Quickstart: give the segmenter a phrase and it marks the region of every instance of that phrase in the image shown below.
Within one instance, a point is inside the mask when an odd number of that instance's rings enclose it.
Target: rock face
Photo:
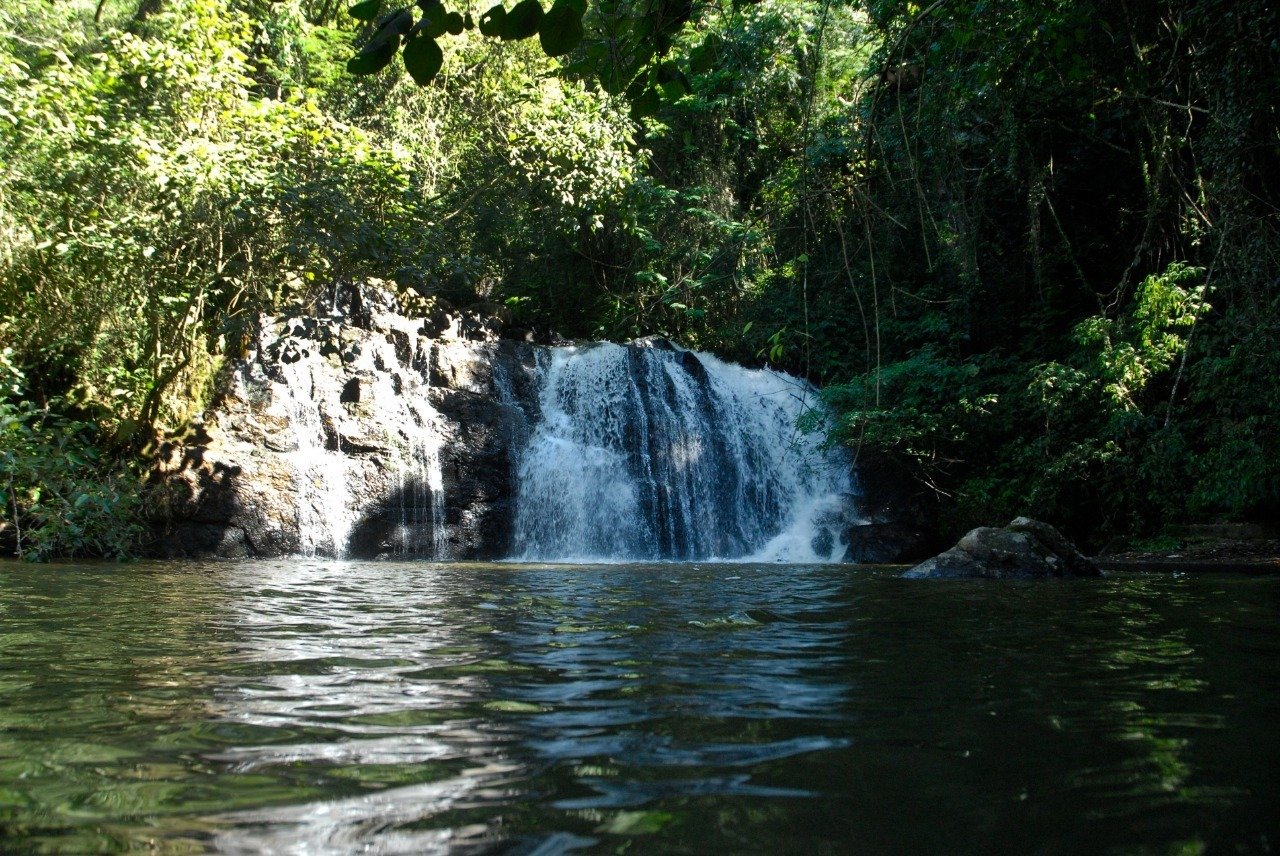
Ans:
[[[1098,567],[1083,555],[1051,525],[1020,516],[1004,528],[982,527],[971,530],[953,548],[908,570],[903,576],[907,578],[1027,578],[1100,577]]]
[[[914,563],[931,556],[944,546],[930,539],[928,533],[936,528],[937,495],[924,487],[913,473],[898,463],[864,448],[857,456],[855,477],[857,482],[855,502],[858,520],[849,530],[846,561],[871,564]]]
[[[222,390],[198,431],[162,445],[152,477],[151,505],[159,527],[156,552],[166,556],[260,557],[293,554],[354,557],[429,556],[440,558],[498,558],[510,549],[512,484],[508,451],[527,431],[537,395],[532,388],[536,347],[525,342],[498,339],[495,328],[400,316],[391,297],[375,288],[349,288],[331,318],[264,318],[256,345],[228,371]]]

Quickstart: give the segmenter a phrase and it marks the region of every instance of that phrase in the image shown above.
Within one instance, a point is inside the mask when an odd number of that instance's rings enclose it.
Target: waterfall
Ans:
[[[359,558],[506,559],[538,561],[838,561],[845,557],[853,515],[851,462],[844,451],[823,449],[819,435],[798,430],[799,417],[819,404],[813,386],[780,372],[748,369],[663,342],[544,347],[403,315],[368,289],[321,317],[263,318],[256,350],[235,369],[235,385],[210,418],[218,429],[210,447],[189,459],[205,469],[184,474],[208,499],[195,504],[200,527],[224,526],[214,546],[231,555],[303,555]]]
[[[432,379],[433,342],[419,335],[420,324],[388,312],[378,316],[380,331],[351,335],[351,329],[321,318],[286,322],[281,330],[266,322],[262,351],[270,366],[272,411],[287,427],[284,457],[291,468],[298,553],[343,558],[352,552],[353,541],[365,540],[358,553],[448,557],[449,531],[446,521],[441,451],[446,441],[446,426],[427,395]]]
[[[324,397],[316,394],[323,384],[323,374],[317,383],[316,368],[308,353],[297,349],[285,351],[281,358],[281,372],[285,381],[280,390],[279,399],[292,435],[292,451],[285,454],[292,465],[300,550],[305,555],[343,556],[354,517],[347,487],[349,459],[340,452],[327,449],[325,426],[329,416],[324,411]]]
[[[779,372],[747,370],[707,355],[671,348],[596,344],[541,352],[537,367],[540,419],[518,460],[514,552],[522,560],[692,560],[835,561],[843,556],[851,486],[849,460],[841,453],[822,450],[816,437],[797,431],[797,419],[817,402],[814,389],[806,383]]]
[[[402,362],[392,341],[374,339],[373,368],[377,369],[373,398],[388,444],[396,489],[388,510],[398,517],[391,536],[392,551],[401,555],[428,555],[439,558],[448,557],[448,531],[444,514],[445,501],[441,460],[444,432],[440,415],[430,403],[427,392],[431,384],[433,350],[431,341],[417,335],[413,325],[402,326],[403,341],[413,342],[410,357]]]

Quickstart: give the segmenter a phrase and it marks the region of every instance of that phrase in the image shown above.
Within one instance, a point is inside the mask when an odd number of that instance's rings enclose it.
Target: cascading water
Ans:
[[[819,402],[812,386],[782,373],[747,369],[656,340],[646,346],[599,344],[549,348],[495,337],[492,332],[404,316],[372,289],[347,298],[325,317],[264,318],[257,350],[235,370],[235,384],[212,418],[217,435],[201,453],[178,458],[185,489],[195,498],[195,532],[207,533],[219,555],[278,555],[291,552],[332,557],[596,561],[695,560],[816,562],[843,560],[855,515],[849,456],[821,447],[820,437],[797,430],[799,418]]]
[[[280,390],[279,398],[292,434],[293,450],[287,454],[293,465],[297,520],[301,553],[311,556],[322,554],[340,556],[344,553],[354,516],[347,488],[348,458],[339,451],[328,451],[325,442],[323,396],[317,394],[318,385],[313,361],[300,352],[289,350],[281,357],[281,371],[285,381]]]
[[[429,555],[440,558],[447,557],[447,529],[444,511],[444,492],[440,453],[444,440],[440,417],[426,394],[431,382],[432,346],[430,341],[417,335],[413,325],[401,324],[405,340],[413,342],[411,355],[405,364],[401,363],[391,342],[375,340],[373,366],[376,370],[373,400],[382,411],[379,415],[390,447],[397,488],[393,508],[399,518],[392,540],[395,553],[409,555]]]
[[[445,430],[427,394],[431,379],[433,342],[418,335],[418,324],[388,312],[377,319],[390,335],[368,335],[343,347],[337,326],[318,321],[286,323],[282,336],[268,331],[264,352],[274,360],[278,382],[272,385],[274,406],[289,428],[291,450],[283,454],[292,464],[299,551],[305,555],[347,556],[358,528],[372,516],[380,520],[378,552],[448,558],[448,531],[444,511],[444,490],[440,456]],[[387,472],[388,496],[368,497],[369,467]],[[373,451],[374,457],[357,458],[355,453]]]
[[[675,349],[597,344],[542,352],[538,365],[541,417],[518,462],[515,557],[526,560],[684,560],[837,561],[844,555],[843,531],[849,521],[850,467],[845,455],[820,449],[817,438],[797,431],[797,419],[817,402],[811,386],[780,372],[747,370],[706,355]]]

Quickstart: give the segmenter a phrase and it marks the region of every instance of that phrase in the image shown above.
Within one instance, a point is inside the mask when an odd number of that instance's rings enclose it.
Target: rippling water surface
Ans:
[[[291,562],[277,563],[0,566],[0,852],[316,854],[470,852],[525,853],[1129,853],[1272,852],[1280,841],[1280,578],[1117,575],[1102,581],[1028,584],[901,581],[885,570],[843,567],[675,565],[581,567]]]

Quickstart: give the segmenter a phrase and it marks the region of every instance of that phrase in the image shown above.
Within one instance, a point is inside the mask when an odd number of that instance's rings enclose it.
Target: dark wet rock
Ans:
[[[920,558],[920,549],[925,540],[925,534],[908,523],[891,521],[859,523],[850,527],[847,534],[847,546],[843,561],[865,564],[887,564],[902,563]]]
[[[680,365],[691,375],[704,385],[708,382],[708,374],[706,368],[695,353],[691,351],[683,351],[680,355]]]
[[[847,531],[845,561],[878,564],[918,562],[944,549],[946,545],[927,535],[937,529],[937,495],[925,487],[910,469],[894,458],[864,450],[857,455],[855,463],[856,490],[851,499],[855,507],[854,523]]]
[[[635,339],[626,344],[631,347],[644,348],[650,348],[667,351],[674,351],[679,349],[669,340],[663,337],[654,335]]]
[[[284,499],[292,484],[293,474],[275,463],[276,453],[236,455],[213,437],[196,445],[180,441],[162,444],[151,478],[148,503],[155,526],[154,552],[166,558],[279,556],[299,551],[296,529],[291,531],[289,523],[294,517],[292,507]],[[227,460],[234,455],[239,463]]]
[[[971,530],[952,548],[916,566],[903,575],[908,578],[1040,578],[1095,577],[1101,574],[1096,565],[1084,556],[1051,525],[1020,516],[1004,528],[982,527]]]

